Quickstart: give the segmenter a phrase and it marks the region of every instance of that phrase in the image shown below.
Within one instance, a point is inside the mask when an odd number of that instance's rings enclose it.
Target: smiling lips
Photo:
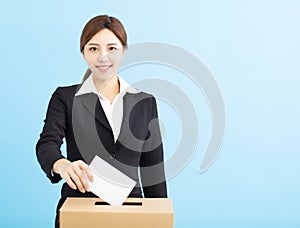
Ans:
[[[113,65],[99,65],[101,66],[96,66],[101,72],[105,72]]]

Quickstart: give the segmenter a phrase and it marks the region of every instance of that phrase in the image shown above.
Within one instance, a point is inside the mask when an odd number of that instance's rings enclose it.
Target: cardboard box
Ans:
[[[67,198],[60,210],[60,228],[135,228],[174,228],[174,215],[172,205],[172,200],[168,198],[128,198],[122,206],[112,206],[103,201],[99,198]]]

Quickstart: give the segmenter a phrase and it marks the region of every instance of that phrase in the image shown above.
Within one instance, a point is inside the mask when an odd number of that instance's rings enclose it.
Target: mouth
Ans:
[[[108,69],[113,65],[100,65],[95,67],[101,71],[101,72],[105,72],[109,70]]]

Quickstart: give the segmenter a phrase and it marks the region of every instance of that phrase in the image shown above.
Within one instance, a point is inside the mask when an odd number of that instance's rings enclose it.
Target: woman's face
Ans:
[[[117,74],[118,68],[125,53],[125,50],[119,39],[117,38],[113,32],[108,29],[103,29],[94,35],[85,46],[83,52],[83,56],[93,74],[94,79],[102,81],[105,81]]]

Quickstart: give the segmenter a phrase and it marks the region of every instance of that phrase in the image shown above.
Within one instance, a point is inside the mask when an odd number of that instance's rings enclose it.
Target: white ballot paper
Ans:
[[[91,192],[93,193],[111,205],[116,206],[121,206],[124,202],[136,184],[136,182],[120,171],[96,155],[92,161],[89,166],[94,176],[94,180],[92,183],[86,175]]]

